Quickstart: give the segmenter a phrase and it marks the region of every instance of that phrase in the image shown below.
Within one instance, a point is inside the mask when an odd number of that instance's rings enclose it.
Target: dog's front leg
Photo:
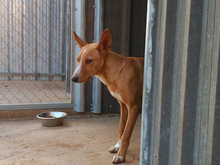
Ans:
[[[118,99],[119,105],[120,103],[121,112],[120,117],[119,132],[119,138],[117,144],[111,147],[109,150],[110,153],[117,153],[120,147],[121,142],[121,138],[124,132],[124,130],[127,120],[128,114],[128,110],[126,105],[120,101]]]
[[[124,131],[124,132],[121,138],[121,143],[118,153],[117,151],[117,155],[114,156],[113,159],[112,163],[116,164],[121,163],[125,161],[126,152],[129,145],[130,140],[132,132],[134,128],[137,118],[139,114],[139,109],[141,108],[137,105],[133,105],[128,108],[128,117]]]

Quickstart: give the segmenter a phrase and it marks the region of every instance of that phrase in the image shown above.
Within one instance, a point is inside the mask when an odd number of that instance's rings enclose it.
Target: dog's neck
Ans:
[[[125,57],[122,56],[114,52],[110,51],[106,54],[106,55],[102,69],[94,76],[96,76],[106,85],[109,87],[112,86],[116,85],[117,81],[118,77],[119,78],[121,71],[122,70],[126,63]]]

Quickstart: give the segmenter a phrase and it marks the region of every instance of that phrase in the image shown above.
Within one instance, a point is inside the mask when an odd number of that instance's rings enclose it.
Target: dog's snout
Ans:
[[[74,82],[78,82],[79,78],[80,77],[75,76],[73,77],[72,78],[73,83]]]

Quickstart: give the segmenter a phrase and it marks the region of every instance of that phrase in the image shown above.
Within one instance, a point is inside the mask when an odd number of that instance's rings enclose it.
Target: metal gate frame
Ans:
[[[70,103],[46,103],[16,104],[6,104],[0,105],[0,111],[21,110],[30,110],[51,109],[72,109],[74,108],[78,112],[80,108],[83,113],[84,109],[82,103],[80,107],[78,103],[78,102],[82,102],[83,103],[83,96],[85,95],[81,95],[80,100],[76,98],[79,98],[77,94],[81,94],[83,91],[83,85],[76,85],[70,82],[70,87],[71,99]],[[70,1],[69,7],[70,13],[68,20],[69,18],[69,28],[72,29],[76,29],[76,32],[80,31],[80,36],[82,36],[85,30],[84,13],[85,5],[85,1],[77,0],[73,0],[75,1]],[[70,43],[70,49],[71,60],[70,65],[70,69],[74,68],[74,64],[71,63],[72,62],[77,60],[73,60],[74,57],[79,54],[79,49],[73,43],[73,36],[71,32],[71,39],[69,45]],[[72,75],[71,69],[67,75],[68,76]],[[80,24],[77,23],[80,22]],[[75,56],[72,55],[74,54]],[[69,83],[68,81],[67,84]]]

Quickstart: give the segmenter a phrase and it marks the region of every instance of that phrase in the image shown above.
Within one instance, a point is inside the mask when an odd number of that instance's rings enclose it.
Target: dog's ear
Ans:
[[[88,44],[88,43],[82,40],[75,32],[74,30],[73,33],[75,39],[78,44],[78,45],[80,48],[80,49],[84,46]]]
[[[110,51],[111,47],[112,40],[111,38],[111,34],[109,29],[105,29],[102,34],[99,42],[97,46],[97,50],[98,48],[99,50],[107,52]]]

